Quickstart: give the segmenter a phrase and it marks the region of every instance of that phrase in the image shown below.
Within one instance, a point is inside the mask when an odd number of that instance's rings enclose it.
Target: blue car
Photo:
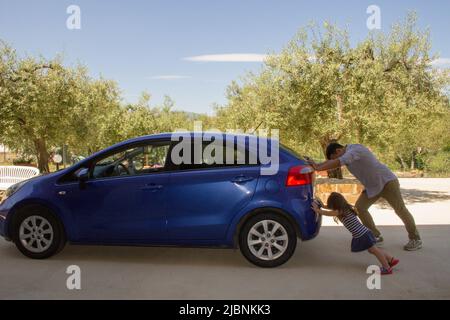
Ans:
[[[211,142],[196,139],[196,135],[204,138],[205,133],[185,133],[182,139],[174,141],[174,134],[166,133],[135,138],[115,145],[97,153],[66,169],[18,183],[8,189],[0,204],[0,234],[7,240],[12,241],[25,256],[36,259],[47,258],[59,252],[67,242],[75,244],[165,246],[213,247],[239,248],[247,260],[260,267],[275,267],[287,262],[296,249],[297,239],[310,240],[318,234],[322,220],[310,209],[313,198],[313,171],[301,157],[281,144],[272,156],[277,156],[277,172],[264,175],[264,169],[271,165],[261,158],[261,150],[279,144],[276,140],[268,139],[267,143],[253,143],[255,136],[247,135],[222,134],[221,139],[216,139],[215,148],[211,148]],[[179,148],[181,140],[194,151]],[[178,157],[172,157],[176,148]]]

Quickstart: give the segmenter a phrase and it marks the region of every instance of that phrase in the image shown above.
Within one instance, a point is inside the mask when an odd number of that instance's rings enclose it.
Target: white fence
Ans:
[[[28,179],[38,175],[40,173],[38,169],[33,167],[19,166],[0,166],[0,191],[5,190],[14,184]]]

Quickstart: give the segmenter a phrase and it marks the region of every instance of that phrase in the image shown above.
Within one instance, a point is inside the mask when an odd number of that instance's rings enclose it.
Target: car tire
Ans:
[[[297,244],[297,235],[294,227],[290,221],[279,214],[273,213],[263,213],[250,218],[243,226],[239,235],[239,246],[242,253],[247,260],[257,266],[265,268],[272,268],[277,267],[287,262],[291,257],[295,251]]]
[[[13,241],[20,252],[26,256],[33,259],[46,259],[58,253],[64,248],[66,241],[65,233],[62,225],[51,211],[41,206],[28,206],[18,211],[13,224]]]

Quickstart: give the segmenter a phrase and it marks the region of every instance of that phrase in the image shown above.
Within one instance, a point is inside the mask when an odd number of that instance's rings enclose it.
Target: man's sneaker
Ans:
[[[389,263],[389,265],[391,268],[395,266],[400,262],[399,259],[395,259],[394,256]]]
[[[389,275],[393,273],[393,271],[391,267],[387,269],[388,268],[380,267],[381,275]]]
[[[378,246],[382,246],[384,242],[384,239],[381,235],[375,238],[376,240],[376,245]]]
[[[404,247],[404,250],[409,251],[413,251],[418,250],[422,248],[422,241],[420,240],[415,240],[411,239]]]

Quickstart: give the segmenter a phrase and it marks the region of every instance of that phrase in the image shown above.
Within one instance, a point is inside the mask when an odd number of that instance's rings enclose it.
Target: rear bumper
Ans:
[[[286,189],[286,199],[283,203],[284,208],[295,220],[299,228],[300,234],[300,238],[304,241],[310,240],[316,237],[320,231],[322,220],[320,216],[318,217],[311,207],[313,199],[313,189],[309,186],[299,186],[297,187],[291,187]]]
[[[322,217],[323,216],[319,215],[316,225],[316,230],[312,236],[307,240],[309,240],[313,239],[317,237],[320,231],[322,224]]]

